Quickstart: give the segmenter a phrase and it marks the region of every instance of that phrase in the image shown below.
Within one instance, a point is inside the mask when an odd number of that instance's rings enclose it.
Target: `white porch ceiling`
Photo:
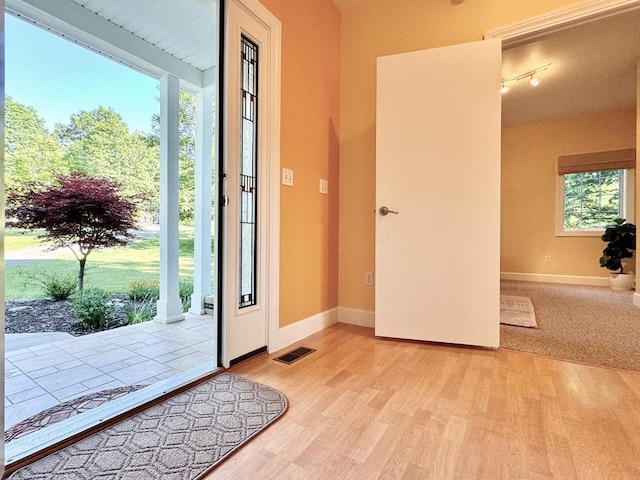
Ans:
[[[181,78],[187,86],[196,89],[214,82],[218,43],[218,28],[216,20],[218,0],[6,0],[6,10],[49,29],[101,53],[154,76],[158,76],[166,72]]]
[[[71,0],[75,3],[155,46],[202,71],[212,68],[215,64],[217,43],[216,32],[216,2],[212,0],[89,0]]]

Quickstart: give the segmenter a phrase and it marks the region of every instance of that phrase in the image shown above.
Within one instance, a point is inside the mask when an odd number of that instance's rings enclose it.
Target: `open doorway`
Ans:
[[[8,186],[19,188],[35,180],[60,186],[60,175],[80,172],[94,182],[107,181],[124,185],[125,195],[141,197],[146,205],[136,211],[136,224],[146,223],[146,227],[126,232],[122,247],[93,252],[88,258],[83,294],[72,290],[67,310],[74,310],[74,298],[92,299],[110,313],[93,328],[86,325],[63,332],[36,331],[10,332],[3,350],[7,360],[5,384],[5,420],[6,462],[11,462],[210,373],[218,367],[218,333],[217,268],[212,251],[217,251],[217,162],[214,128],[218,128],[214,72],[218,59],[218,2],[197,3],[192,10],[175,12],[186,20],[182,28],[172,25],[175,44],[158,46],[159,39],[144,38],[149,27],[162,27],[166,11],[159,18],[152,12],[137,12],[106,2],[114,10],[91,11],[77,4],[72,18],[90,18],[89,24],[76,25],[51,3],[38,10],[24,1],[7,2],[7,28],[28,28],[26,43],[43,34],[48,48],[59,42],[92,60],[77,60],[76,70],[60,72],[81,79],[76,88],[52,88],[54,71],[42,74],[27,71],[26,97],[20,101],[11,97],[13,67],[7,66],[7,119],[22,120],[7,123]],[[93,73],[102,82],[116,60],[116,68],[131,75],[133,80],[113,74],[99,90],[133,89],[136,77],[148,81],[156,110],[148,116],[149,131],[120,114],[115,106],[99,104],[74,110],[66,121],[55,118],[49,127],[43,107],[29,103],[29,90],[43,92],[45,99],[61,100],[90,95]],[[39,259],[45,286],[77,276],[77,261],[71,252],[61,248],[60,257]],[[13,270],[20,259],[11,253],[4,284],[11,301],[25,300]],[[179,303],[180,318],[169,324],[158,309],[161,303]],[[15,239],[34,243],[26,246],[40,250],[33,235],[7,235],[9,248]],[[115,27],[115,14],[130,13],[132,22]],[[24,278],[36,278],[31,269],[34,262],[24,262]],[[189,32],[197,22],[200,27],[195,44],[189,39]],[[132,99],[118,105],[138,111]],[[18,174],[41,173],[43,178],[23,178]],[[25,305],[12,305],[13,313],[26,312]],[[34,165],[29,173],[10,168]],[[50,58],[50,69],[65,70]],[[65,338],[46,337],[49,333],[66,333]],[[29,163],[20,160],[26,155],[40,160]],[[36,58],[41,49],[35,48],[26,58]],[[13,48],[8,34],[7,51]],[[43,421],[54,417],[62,422]],[[114,93],[118,101],[125,94]],[[169,213],[163,221],[162,209]],[[127,91],[136,98],[143,95]]]
[[[505,42],[503,56],[503,106],[502,155],[501,268],[503,280],[586,285],[586,291],[575,294],[589,296],[588,289],[601,289],[610,296],[608,277],[609,271],[600,267],[599,259],[606,244],[600,239],[605,226],[619,216],[633,223],[635,210],[636,88],[637,64],[640,54],[638,31],[640,16],[636,3],[622,12],[606,12],[594,17],[588,12],[565,12],[567,23],[549,19],[550,31],[540,30],[520,38],[515,35]],[[606,166],[592,165],[566,176],[561,169],[564,158],[598,158],[600,153],[627,154],[630,163],[610,169]],[[589,323],[577,321],[581,314],[576,307],[576,328],[563,329],[565,334],[578,337],[560,339],[565,344],[578,344],[589,339],[599,342],[612,337],[584,329]],[[502,327],[503,340],[514,336],[523,349],[527,349],[527,336],[533,341],[540,330],[525,331],[518,327]],[[503,293],[524,292],[526,283],[517,284],[507,283]],[[633,291],[628,291],[625,302],[633,305]],[[604,321],[603,325],[621,331],[619,325]],[[619,345],[609,345],[610,352],[619,350]],[[558,290],[562,302],[570,302]],[[635,259],[628,266],[635,271]],[[539,288],[531,284],[532,291]]]

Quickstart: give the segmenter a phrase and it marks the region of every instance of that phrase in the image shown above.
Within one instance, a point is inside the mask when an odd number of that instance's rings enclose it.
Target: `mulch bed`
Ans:
[[[94,333],[98,330],[85,330],[71,314],[71,301],[62,301],[56,302],[49,299],[34,299],[32,300],[10,301],[5,302],[5,333],[30,333],[53,332],[66,332],[74,336],[79,336]],[[122,308],[125,296],[114,295],[114,302],[115,308],[111,315],[106,329],[116,328],[128,324]]]

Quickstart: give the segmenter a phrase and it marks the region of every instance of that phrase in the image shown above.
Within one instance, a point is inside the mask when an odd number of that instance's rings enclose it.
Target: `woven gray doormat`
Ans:
[[[97,479],[130,480],[195,480],[207,473],[225,458],[282,415],[287,409],[287,399],[280,391],[237,375],[225,373],[147,409],[131,417],[77,442],[14,472],[9,478],[13,480],[92,480]]]

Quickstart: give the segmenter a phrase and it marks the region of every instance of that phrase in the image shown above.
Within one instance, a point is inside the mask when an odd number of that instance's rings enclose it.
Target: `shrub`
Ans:
[[[25,277],[23,281],[23,285],[33,285],[41,287],[46,297],[56,301],[60,301],[68,299],[76,290],[78,281],[76,275],[64,275],[50,272],[39,268],[30,273],[20,269],[18,275]]]
[[[137,280],[129,283],[127,286],[127,294],[129,299],[133,301],[137,301],[158,300],[159,296],[159,282],[156,280]]]
[[[39,282],[42,286],[46,295],[54,301],[60,301],[68,299],[77,289],[78,281],[77,277],[73,275],[62,276],[54,273],[44,276]]]
[[[145,302],[151,300],[159,300],[159,281],[139,280],[128,283],[127,290],[128,298],[134,302]],[[193,293],[193,279],[181,279],[179,283],[179,296],[182,302],[183,311],[187,311],[190,307],[191,297]]]
[[[125,305],[123,310],[129,324],[136,324],[152,320],[156,313],[156,300],[147,300],[140,302],[136,302],[130,299]]]
[[[71,307],[71,312],[80,322],[85,329],[90,330],[105,328],[108,322],[109,316],[114,307],[111,301],[111,295],[107,292],[98,288],[88,288],[74,296]]]
[[[179,295],[181,299],[183,308],[183,312],[188,311],[191,305],[191,296],[193,293],[193,279],[182,279],[179,283]]]

